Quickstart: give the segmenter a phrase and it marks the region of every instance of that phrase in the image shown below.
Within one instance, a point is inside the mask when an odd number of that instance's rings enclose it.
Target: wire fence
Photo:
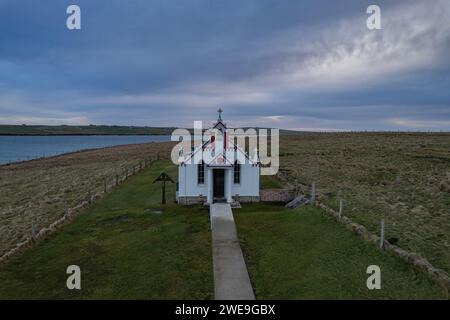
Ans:
[[[94,183],[88,188],[85,193],[80,195],[78,200],[73,201],[71,206],[66,200],[62,205],[61,213],[56,215],[56,218],[50,222],[42,223],[38,218],[38,212],[33,211],[32,216],[31,223],[28,236],[18,238],[13,248],[8,250],[0,258],[0,263],[5,262],[13,256],[24,249],[30,247],[40,239],[58,229],[73,219],[73,217],[122,184],[129,178],[137,174],[152,165],[155,161],[168,159],[168,157],[157,152],[156,156],[149,156],[137,161],[133,164],[129,165],[117,170],[115,174],[111,176],[104,176]]]
[[[381,217],[379,223],[379,229],[378,233],[371,232],[364,226],[353,221],[345,215],[345,203],[344,198],[339,191],[332,207],[329,203],[325,204],[321,199],[326,199],[325,193],[319,193],[318,188],[317,181],[313,179],[310,185],[301,184],[294,178],[295,183],[291,184],[292,179],[288,179],[285,172],[284,177],[281,173],[281,178],[290,184],[290,188],[296,190],[297,195],[308,198],[310,204],[317,207],[335,219],[338,223],[342,224],[356,235],[366,241],[374,244],[382,250],[394,255],[423,272],[428,276],[446,291],[447,295],[450,289],[450,277],[444,270],[434,267],[428,260],[420,255],[401,248],[395,244],[395,241],[385,239],[385,232],[386,225],[384,217]]]

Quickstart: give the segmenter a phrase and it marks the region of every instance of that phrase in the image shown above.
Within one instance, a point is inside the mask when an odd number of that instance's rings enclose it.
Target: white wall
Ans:
[[[197,196],[201,194],[207,196],[208,175],[205,169],[205,175],[204,184],[197,184],[197,165],[189,165],[183,166],[179,165],[179,189],[178,196]]]
[[[238,194],[241,196],[259,196],[259,184],[260,170],[259,166],[253,166],[250,164],[241,165],[241,175],[240,184],[234,184],[233,182],[232,189],[232,196]]]
[[[205,175],[204,184],[197,184],[197,165],[189,165],[179,166],[179,183],[178,196],[200,196],[198,195],[208,196],[208,183],[209,179],[212,179],[212,174],[208,174],[211,169],[205,167]],[[241,165],[241,175],[240,184],[234,184],[233,173],[234,173],[234,169],[227,170],[231,176],[231,183],[232,181],[231,190],[231,196],[239,195],[242,196],[259,196],[259,186],[260,170],[259,166],[253,166],[250,164]],[[227,173],[225,179],[225,192],[227,189]],[[212,182],[211,184],[211,194],[212,192]]]

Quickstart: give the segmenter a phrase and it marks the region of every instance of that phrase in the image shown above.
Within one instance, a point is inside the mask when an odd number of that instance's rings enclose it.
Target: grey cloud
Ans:
[[[70,119],[93,123],[155,125],[182,125],[194,119],[213,117],[219,104],[225,109],[230,121],[260,123],[292,128],[303,127],[313,120],[316,128],[349,129],[362,126],[381,129],[419,125],[423,127],[425,121],[449,120],[450,96],[447,89],[450,85],[448,52],[450,48],[449,9],[446,1],[380,1],[385,29],[378,33],[369,33],[365,28],[365,10],[370,1],[205,1],[106,1],[77,0],[82,9],[82,32],[70,32],[65,29],[65,9],[70,1],[47,1],[38,6],[32,1],[14,1],[2,0],[0,6],[0,122],[12,122],[27,116],[33,122],[59,118],[56,114],[66,113]]]

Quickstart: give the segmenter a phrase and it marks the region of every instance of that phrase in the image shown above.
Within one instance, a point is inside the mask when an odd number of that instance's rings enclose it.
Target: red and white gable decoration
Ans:
[[[225,167],[234,166],[234,162],[237,161],[241,164],[259,165],[259,162],[256,154],[253,159],[238,145],[233,142],[234,138],[230,139],[230,137],[227,133],[227,127],[222,121],[220,114],[222,110],[219,110],[219,118],[215,125],[209,130],[205,134],[207,137],[206,141],[192,152],[184,156],[180,160],[181,165],[189,163],[194,159],[199,162],[202,157],[207,165],[211,167]],[[203,151],[203,155],[199,159],[199,153]]]

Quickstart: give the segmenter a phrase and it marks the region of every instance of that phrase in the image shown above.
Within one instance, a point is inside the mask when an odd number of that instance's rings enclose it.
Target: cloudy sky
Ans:
[[[215,118],[219,106],[223,108],[225,121],[234,126],[265,126],[305,130],[450,130],[450,0],[369,1],[235,0],[70,0],[0,0],[0,124],[106,124],[192,127],[194,119],[208,121]],[[79,4],[82,12],[82,30],[70,31],[66,28],[66,9],[72,3]],[[368,4],[381,6],[382,30],[368,30],[366,24]]]

